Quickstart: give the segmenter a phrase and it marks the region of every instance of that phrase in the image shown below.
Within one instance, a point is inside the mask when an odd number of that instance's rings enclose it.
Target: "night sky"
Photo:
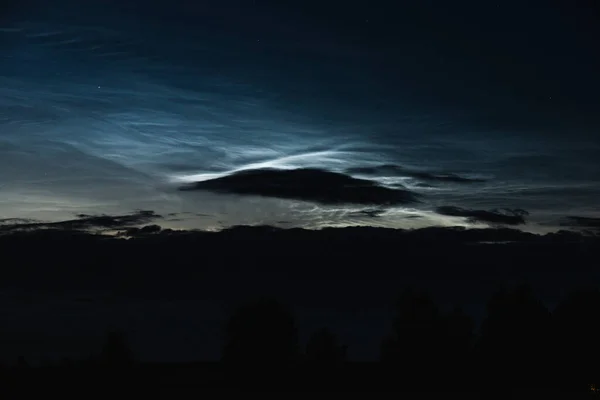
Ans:
[[[239,224],[265,224],[312,228],[363,224],[407,228],[434,225],[489,226],[489,221],[465,217],[474,212],[521,208],[529,213],[522,229],[541,233],[568,226],[565,217],[599,217],[596,201],[600,193],[599,90],[599,54],[594,43],[598,7],[592,2],[565,4],[506,2],[356,2],[351,3],[252,1],[137,1],[41,2],[29,1],[6,4],[0,26],[0,218],[58,222],[82,214],[123,214],[146,208],[167,217],[158,222],[164,227],[214,229]],[[323,203],[295,195],[282,198],[201,190],[180,191],[181,185],[224,177],[240,170],[313,168],[342,173],[416,194],[418,203],[356,205],[349,201]],[[375,207],[378,218],[367,212]]]
[[[600,227],[600,55],[596,38],[600,37],[599,6],[595,1],[384,1],[168,0],[52,0],[3,1],[0,11],[0,233],[17,225],[98,228],[98,215],[105,215],[103,229],[155,222],[165,228],[216,230],[237,225],[316,228],[364,225],[398,228],[438,226],[509,227],[542,234],[563,229],[579,230]],[[131,298],[96,307],[76,299],[95,297],[94,292],[39,293],[28,289],[2,288],[0,314],[12,330],[3,337],[19,342],[33,355],[50,342],[57,353],[71,349],[75,336],[101,332],[117,308],[119,321],[131,331],[158,332],[180,346],[180,332],[193,331],[215,339],[223,317],[220,304],[198,301],[148,301]],[[342,333],[352,332],[357,343],[364,335],[344,312],[332,308],[299,315],[311,327],[331,320]],[[151,337],[137,344],[153,359],[184,359],[201,343],[184,343],[180,349],[156,348]],[[361,317],[361,326],[381,328],[389,310],[379,309]],[[376,350],[358,346],[353,356],[372,357]],[[216,338],[205,354],[216,356]],[[204,318],[190,322],[192,313]]]

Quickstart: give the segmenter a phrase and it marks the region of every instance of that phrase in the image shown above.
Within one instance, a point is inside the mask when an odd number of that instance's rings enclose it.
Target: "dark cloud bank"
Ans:
[[[375,205],[397,205],[414,203],[418,202],[418,196],[408,190],[400,188],[387,188],[367,179],[359,179],[343,174],[317,169],[306,168],[289,170],[267,169],[258,169],[241,171],[224,177],[195,183],[181,188],[181,190],[203,190],[241,195],[251,195],[308,201],[329,205],[350,204]]]
[[[401,176],[413,178],[428,182],[439,182],[462,183],[479,183],[486,182],[486,179],[480,178],[462,176],[454,173],[436,172],[421,171],[408,168],[393,164],[383,164],[383,165],[371,167],[360,167],[347,169],[347,172],[353,174],[359,174],[375,176],[380,175]]]
[[[54,222],[45,222],[26,220],[8,219],[0,220],[0,234],[5,233],[44,230],[77,231],[112,230],[118,229],[134,228],[138,225],[146,224],[151,221],[162,218],[163,217],[150,210],[141,210],[134,213],[126,215],[96,215],[78,214],[76,219]]]
[[[560,224],[563,226],[574,227],[578,227],[586,230],[600,233],[600,218],[587,217],[575,216],[569,216]]]
[[[195,183],[182,187],[181,190],[201,190],[242,195],[253,195],[278,198],[311,201],[327,205],[346,204],[354,204],[377,207],[363,210],[352,215],[378,218],[384,212],[386,207],[420,202],[419,196],[403,187],[389,188],[367,179],[359,179],[345,174],[316,169],[297,169],[289,170],[267,169],[255,169],[242,171],[223,177]],[[473,223],[486,223],[494,226],[501,225],[522,225],[526,223],[525,217],[529,212],[520,209],[472,210],[454,206],[442,206],[434,210],[441,215],[463,217]],[[457,175],[410,170],[396,165],[383,165],[379,166],[349,169],[347,173],[359,173],[369,175],[383,175],[390,174],[415,177],[424,181],[435,181],[459,183],[476,183],[486,181],[482,179],[464,177]]]
[[[525,217],[529,213],[522,209],[509,209],[481,210],[475,210],[452,206],[437,207],[436,212],[441,215],[460,217],[465,217],[469,222],[476,223],[487,223],[493,225],[522,225],[526,223]]]

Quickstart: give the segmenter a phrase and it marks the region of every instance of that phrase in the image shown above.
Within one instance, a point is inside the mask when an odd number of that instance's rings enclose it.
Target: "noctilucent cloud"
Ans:
[[[600,67],[582,16],[549,9],[524,9],[518,15],[501,3],[494,13],[506,13],[506,19],[484,20],[491,10],[431,8],[431,14],[415,8],[395,15],[381,11],[348,9],[338,14],[324,7],[311,15],[311,2],[304,8],[256,2],[220,1],[170,10],[168,3],[141,8],[131,2],[121,8],[118,2],[90,2],[83,11],[70,1],[57,1],[53,7],[16,6],[0,16],[0,219],[55,221],[71,219],[78,214],[121,214],[150,209],[165,217],[159,224],[171,228],[217,229],[238,224],[267,224],[285,227],[309,227],[365,225],[407,228],[435,225],[489,226],[468,216],[498,209],[521,209],[529,212],[521,228],[539,233],[563,228],[565,217],[600,217],[596,200],[600,197],[599,85],[597,74]],[[313,168],[340,173],[413,192],[421,201],[408,204],[380,205],[325,204],[296,199],[196,190],[179,190],[183,185],[221,178],[240,171],[266,168],[290,169]],[[535,29],[528,29],[530,18],[537,18]]]

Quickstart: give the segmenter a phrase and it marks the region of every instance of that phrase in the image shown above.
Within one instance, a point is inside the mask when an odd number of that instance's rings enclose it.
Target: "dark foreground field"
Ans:
[[[411,387],[402,386],[401,374],[392,373],[373,363],[353,363],[335,369],[325,368],[296,368],[287,370],[253,371],[230,370],[213,363],[198,363],[193,364],[148,364],[131,370],[113,371],[94,369],[85,370],[70,368],[43,368],[34,370],[5,372],[1,380],[3,395],[23,397],[35,396],[51,396],[87,398],[127,397],[144,398],[197,398],[207,394],[216,395],[232,393],[268,392],[285,393],[295,393],[309,395],[320,393],[372,393],[383,398],[389,397],[411,399],[421,399],[451,397],[467,400],[498,398],[509,399],[541,399],[545,398],[568,399],[598,399],[598,393],[591,391],[589,384],[571,387],[551,386],[539,386],[526,381],[517,387],[505,387],[499,382],[494,383],[477,380],[477,374],[473,375],[473,381],[463,386],[442,380],[413,382]]]
[[[367,228],[327,229],[321,231],[281,230],[268,227],[239,227],[218,233],[163,231],[155,228],[128,232],[127,238],[98,236],[66,229],[11,233],[0,237],[0,285],[3,320],[1,328],[2,390],[23,397],[37,392],[45,395],[130,396],[197,397],[207,392],[250,391],[307,392],[404,392],[409,399],[444,392],[463,398],[527,398],[592,396],[591,384],[600,380],[597,345],[600,335],[599,236],[563,232],[542,236],[506,229],[467,230],[454,228],[434,228],[410,231]],[[104,343],[79,340],[94,329]],[[220,318],[205,318],[219,312]],[[174,363],[173,358],[191,361]],[[368,357],[374,362],[357,362]]]

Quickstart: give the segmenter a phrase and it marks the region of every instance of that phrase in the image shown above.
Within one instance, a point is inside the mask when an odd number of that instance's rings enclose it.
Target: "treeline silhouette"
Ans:
[[[425,392],[436,391],[475,393],[508,393],[515,390],[554,391],[591,394],[600,380],[600,367],[597,350],[600,337],[600,291],[596,289],[581,289],[570,293],[550,312],[534,295],[529,285],[521,285],[496,292],[488,301],[486,316],[477,330],[474,321],[459,308],[446,312],[441,310],[426,292],[410,288],[404,289],[398,297],[391,332],[382,339],[379,361],[369,363],[353,362],[346,359],[346,348],[328,327],[314,331],[305,346],[301,346],[293,311],[274,298],[259,298],[248,301],[232,313],[223,328],[222,358],[220,362],[175,365],[142,363],[133,354],[125,334],[118,331],[109,331],[98,354],[79,360],[64,360],[58,363],[33,368],[21,357],[15,365],[3,367],[3,377],[12,383],[58,376],[61,372],[64,378],[76,377],[79,381],[88,383],[100,378],[106,389],[111,383],[130,390],[153,390],[194,386],[198,388],[230,390],[264,390],[397,391]]]
[[[350,391],[500,393],[521,390],[578,392],[587,396],[600,377],[597,346],[600,335],[600,304],[598,264],[599,238],[565,232],[543,236],[505,229],[471,230],[452,228],[433,228],[409,231],[371,228],[324,229],[320,231],[282,230],[267,227],[238,227],[217,233],[147,229],[131,239],[108,237],[70,230],[39,230],[0,236],[0,290],[39,292],[99,291],[127,298],[159,300],[192,299],[243,304],[231,314],[222,331],[221,361],[202,361],[203,354],[190,355],[200,361],[186,364],[148,363],[132,351],[126,335],[118,331],[107,332],[104,347],[91,356],[37,367],[23,356],[15,365],[5,365],[0,374],[5,385],[20,394],[39,389],[89,387],[85,397],[127,387],[130,394],[185,391],[191,387],[214,390]],[[356,362],[346,356],[353,350],[337,337],[334,323],[326,324],[303,343],[294,310],[308,305],[314,309],[384,308],[394,301],[394,316],[388,335],[374,339],[381,345],[378,362]],[[483,319],[448,305],[467,303],[471,297],[479,305],[488,302]],[[547,292],[567,292],[557,305],[547,309]],[[531,286],[514,284],[528,281]]]

